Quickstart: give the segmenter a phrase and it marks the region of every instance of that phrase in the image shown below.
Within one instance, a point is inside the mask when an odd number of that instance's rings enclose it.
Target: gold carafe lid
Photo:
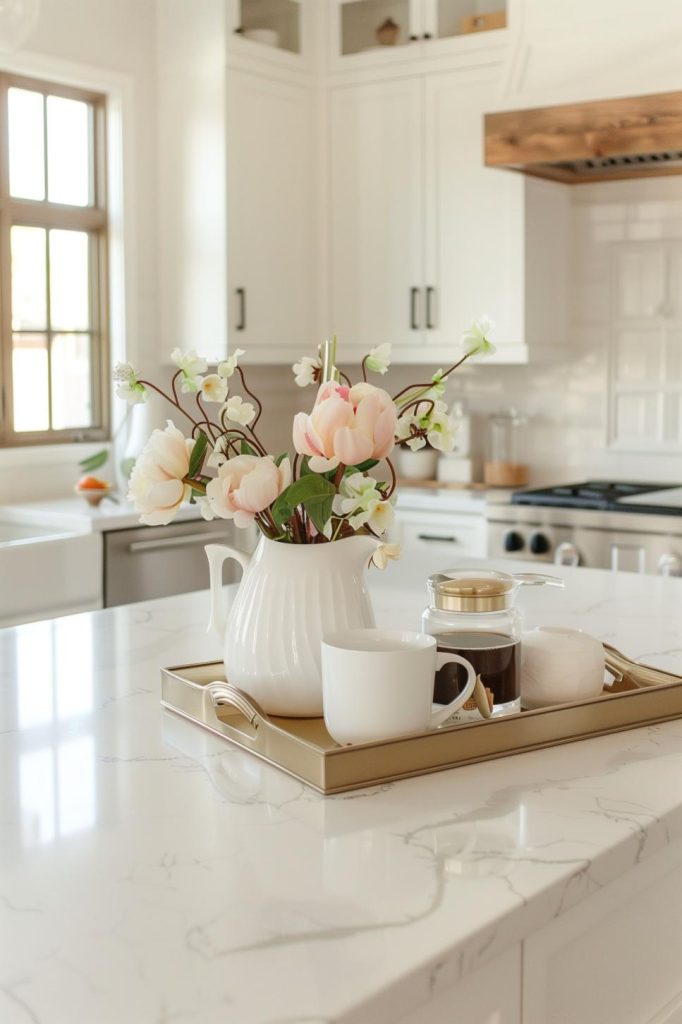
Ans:
[[[509,609],[513,607],[516,589],[521,585],[548,585],[564,588],[564,582],[561,578],[535,573],[517,573],[513,575],[492,570],[479,570],[468,568],[436,573],[428,578],[428,584],[432,605],[437,609],[456,612],[491,612]]]
[[[440,610],[463,612],[491,612],[512,608],[514,593],[518,585],[511,575],[495,572],[483,572],[469,569],[435,574],[429,577],[428,584],[434,606]]]

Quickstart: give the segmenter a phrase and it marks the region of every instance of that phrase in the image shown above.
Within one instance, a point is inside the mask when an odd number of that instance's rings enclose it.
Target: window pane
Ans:
[[[13,401],[14,429],[19,432],[24,431],[40,431],[49,429],[48,382],[48,358],[47,337],[43,334],[21,334],[13,336]]]
[[[10,194],[16,197],[28,199],[45,200],[44,159],[44,101],[41,93],[11,87],[8,91],[9,156]]]
[[[85,330],[89,328],[89,239],[87,233],[78,231],[58,230],[51,230],[49,234],[50,294],[50,317],[52,330]]]
[[[89,335],[70,335],[64,334],[53,337],[51,371],[53,429],[87,427],[93,425],[91,374],[91,341]]]
[[[11,230],[11,265],[12,285],[11,290],[12,312],[12,329],[16,331],[23,330],[45,330],[47,325],[46,282],[46,231],[42,228],[19,226],[13,226]]]
[[[87,103],[55,96],[47,96],[48,191],[48,201],[85,207],[91,202],[90,131],[90,108]]]

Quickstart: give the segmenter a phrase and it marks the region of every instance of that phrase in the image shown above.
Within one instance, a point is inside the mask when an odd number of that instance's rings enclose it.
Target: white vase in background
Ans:
[[[398,456],[398,470],[400,478],[411,480],[433,480],[436,476],[439,452],[427,446],[414,452],[406,447],[401,447]]]
[[[322,715],[321,642],[326,635],[344,630],[374,626],[374,616],[364,579],[364,572],[379,541],[367,535],[357,535],[330,543],[312,544],[292,544],[273,541],[262,537],[252,557],[234,548],[220,545],[207,545],[206,550],[210,566],[211,616],[209,628],[215,628],[224,644],[225,671],[228,681],[251,695],[269,714],[296,717],[318,717]],[[223,604],[222,565],[227,557],[239,562],[244,570],[239,589],[226,617]]]

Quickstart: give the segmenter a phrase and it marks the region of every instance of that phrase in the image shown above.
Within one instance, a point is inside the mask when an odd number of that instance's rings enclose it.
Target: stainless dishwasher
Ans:
[[[229,521],[221,520],[209,522],[200,519],[159,527],[137,527],[107,532],[104,536],[104,606],[108,607],[209,588],[208,564],[203,548],[207,543],[227,543],[246,551],[252,550],[255,542],[254,532],[250,530],[238,530]],[[240,571],[236,563],[227,561],[225,572],[225,583],[238,579]]]

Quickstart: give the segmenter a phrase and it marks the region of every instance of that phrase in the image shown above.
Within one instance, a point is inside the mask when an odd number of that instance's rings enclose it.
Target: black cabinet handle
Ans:
[[[236,330],[245,330],[246,326],[246,294],[244,288],[236,288],[236,294],[239,300],[239,320],[236,326]]]
[[[426,288],[426,325],[427,329],[434,329],[436,325],[433,318],[432,301],[435,296],[436,289],[430,286]]]
[[[413,287],[410,290],[410,327],[414,330],[419,329],[417,303],[418,305],[419,288]]]
[[[432,38],[432,34],[430,33],[424,33],[423,36],[424,39],[427,40]]]
[[[430,542],[437,542],[458,543],[457,538],[453,536],[421,534],[416,535],[418,540]]]
[[[418,35],[410,35],[409,38],[410,41],[418,41],[419,37]]]

